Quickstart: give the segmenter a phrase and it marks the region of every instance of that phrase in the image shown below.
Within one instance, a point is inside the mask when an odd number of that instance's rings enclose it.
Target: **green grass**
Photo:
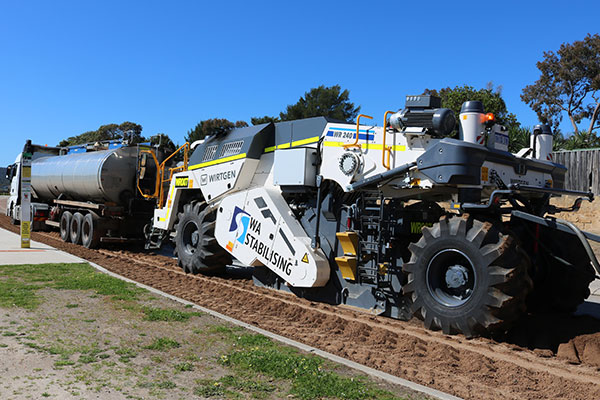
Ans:
[[[217,381],[205,382],[194,390],[196,394],[208,397],[211,392],[220,392],[209,396],[221,396],[229,389],[233,389],[252,394],[255,390],[264,391],[269,385],[260,382],[259,376],[291,382],[290,395],[304,400],[326,398],[355,399],[396,399],[392,393],[375,388],[366,378],[360,377],[353,378],[342,376],[331,370],[322,358],[315,356],[302,354],[295,349],[276,344],[268,338],[262,335],[243,333],[241,329],[218,325],[211,328],[211,332],[220,333],[226,341],[233,342],[232,351],[221,356],[220,360],[223,365],[231,368],[247,379],[241,380],[236,376],[228,376]]]
[[[193,363],[189,362],[182,362],[184,363],[179,363],[174,366],[175,371],[178,372],[192,371],[194,368]]]
[[[149,307],[144,307],[143,311],[145,315],[145,319],[149,321],[165,321],[169,322],[174,321],[183,322],[188,321],[190,317],[194,316],[198,316],[202,315],[198,312],[184,312],[173,309],[165,309]]]
[[[180,347],[180,343],[172,339],[168,338],[161,337],[154,340],[151,344],[144,347],[146,349],[162,351],[165,351],[169,349],[176,348]]]
[[[131,359],[136,357],[138,353],[133,349],[125,347],[122,347],[115,350],[115,353],[120,356],[118,360],[124,363],[128,363]]]
[[[38,285],[31,285],[12,279],[0,279],[0,307],[16,307],[28,309],[34,309],[40,304],[40,300],[35,296],[35,292],[40,288]],[[0,275],[2,271],[0,268]]]
[[[8,265],[0,266],[0,307],[18,307],[28,309],[34,309],[39,305],[41,300],[37,295],[37,291],[44,288],[49,288],[69,290],[92,290],[98,295],[107,295],[119,300],[136,300],[139,294],[145,291],[134,285],[98,272],[87,264],[41,264],[37,265]],[[66,308],[76,308],[77,304],[67,304]]]
[[[167,380],[168,381],[163,381],[156,384],[156,388],[157,387],[161,389],[172,389],[176,387],[176,385],[174,382]]]
[[[67,366],[74,365],[75,363],[74,361],[68,360],[59,360],[54,363],[55,368],[56,367]]]

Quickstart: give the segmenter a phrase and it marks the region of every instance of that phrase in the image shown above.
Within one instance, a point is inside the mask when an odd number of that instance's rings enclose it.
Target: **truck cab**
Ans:
[[[10,182],[10,192],[6,207],[6,215],[10,217],[13,224],[19,224],[21,219],[21,193],[20,189],[21,175],[21,163],[22,155],[21,153],[16,156],[15,162],[7,167],[6,177]],[[45,228],[45,220],[49,217],[50,206],[45,203],[35,201],[35,193],[33,192],[33,196],[29,212],[33,230],[41,230]],[[49,156],[58,155],[59,148],[33,145],[33,152],[32,156],[33,160]]]

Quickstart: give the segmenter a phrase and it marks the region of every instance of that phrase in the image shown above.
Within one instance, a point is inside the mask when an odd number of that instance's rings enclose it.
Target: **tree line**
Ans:
[[[597,133],[600,123],[600,35],[588,34],[583,40],[562,44],[558,50],[543,52],[543,59],[536,64],[540,74],[539,79],[522,90],[521,99],[535,111],[540,121],[551,125],[554,131],[554,150],[600,147],[600,138]],[[484,88],[478,89],[467,85],[434,89],[425,89],[423,93],[441,97],[443,107],[452,109],[457,116],[463,102],[469,100],[480,100],[486,112],[494,113],[497,121],[507,127],[510,139],[510,151],[515,152],[528,145],[532,127],[522,127],[515,115],[509,112],[502,96],[502,87],[490,83]],[[327,87],[323,85],[308,91],[295,103],[287,106],[276,116],[265,115],[250,118],[252,125],[320,116],[324,116],[341,121],[353,122],[361,108],[350,101],[350,92],[337,85]],[[177,147],[165,133],[158,133],[147,138],[142,135],[142,125],[127,121],[120,124],[101,125],[96,131],[88,131],[60,142],[59,147],[112,139],[126,139],[133,143],[150,142],[172,151]],[[186,133],[185,140],[190,143],[215,134],[225,133],[232,129],[249,126],[245,121],[233,122],[223,118],[213,118],[201,121]],[[565,113],[574,129],[571,135],[564,136],[559,127]],[[458,126],[450,136],[457,136]],[[580,126],[587,122],[587,130]]]

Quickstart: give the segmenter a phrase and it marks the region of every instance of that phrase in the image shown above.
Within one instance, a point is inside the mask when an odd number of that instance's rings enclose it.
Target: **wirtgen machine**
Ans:
[[[573,311],[589,294],[588,286],[600,271],[587,239],[600,240],[598,236],[583,232],[570,223],[550,216],[558,212],[578,210],[582,200],[593,200],[593,194],[564,190],[565,167],[551,162],[552,135],[548,126],[536,125],[530,147],[513,154],[508,151],[508,134],[476,100],[464,103],[459,117],[460,139],[447,138],[457,124],[452,110],[441,108],[441,99],[431,96],[407,96],[405,110],[385,113],[382,128],[359,123],[369,116],[359,115],[356,125],[320,117],[241,128],[191,144],[193,150],[187,170],[173,174],[148,233],[149,246],[157,245],[175,231],[175,249],[181,268],[190,273],[215,272],[230,264],[233,258],[253,268],[255,284],[289,291],[312,300],[359,306],[390,317],[407,319],[414,315],[423,320],[426,327],[469,336],[506,330],[525,311]],[[576,195],[573,207],[561,210],[549,203],[551,196]]]

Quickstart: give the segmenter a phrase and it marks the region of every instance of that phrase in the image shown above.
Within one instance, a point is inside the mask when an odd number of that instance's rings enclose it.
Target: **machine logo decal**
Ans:
[[[201,180],[200,184],[203,186],[205,186],[208,182],[208,176],[207,174],[203,174],[202,176],[201,174],[200,182]]]
[[[339,139],[354,139],[356,134],[356,129],[338,128],[331,128],[335,130],[329,130],[326,135],[327,137],[331,137]],[[374,134],[370,134],[368,131],[360,130],[359,132],[359,140],[366,141],[374,141]],[[367,133],[361,133],[360,132],[368,132]]]
[[[250,214],[246,212],[240,208],[236,206],[234,212],[230,227],[229,232],[236,232],[236,239],[239,243],[244,244],[246,236],[250,222]]]
[[[268,245],[262,242],[260,238],[262,225],[260,221],[255,219],[247,212],[236,206],[234,212],[229,230],[229,232],[235,232],[236,237],[236,241],[246,246],[252,251],[264,259],[274,267],[282,271],[287,275],[291,275],[293,263],[291,259],[279,253]],[[295,251],[287,239],[282,236],[290,249],[294,254]],[[233,247],[234,243],[229,242],[226,247],[229,251],[233,251]]]
[[[189,184],[189,178],[187,177],[177,177],[175,181],[175,186],[176,188],[180,188],[184,187],[187,188]]]
[[[224,180],[228,180],[235,179],[237,175],[237,171],[233,170],[228,171],[220,172],[209,175],[208,179],[210,183],[215,182],[216,182]]]

